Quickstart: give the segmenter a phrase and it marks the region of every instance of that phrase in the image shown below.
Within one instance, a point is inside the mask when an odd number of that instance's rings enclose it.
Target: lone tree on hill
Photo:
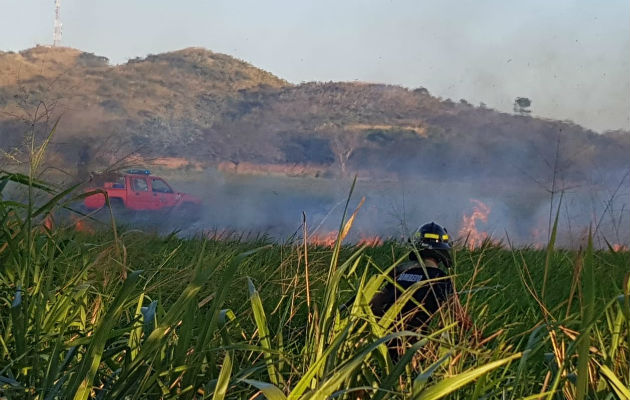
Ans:
[[[532,102],[529,98],[523,97],[517,97],[514,102],[514,112],[519,114],[520,115],[527,115],[531,113],[530,107]]]

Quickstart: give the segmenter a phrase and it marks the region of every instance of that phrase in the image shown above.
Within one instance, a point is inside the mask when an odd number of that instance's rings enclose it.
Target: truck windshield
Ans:
[[[152,190],[153,192],[164,193],[172,193],[173,191],[164,181],[160,179],[155,178],[153,179],[152,180]]]

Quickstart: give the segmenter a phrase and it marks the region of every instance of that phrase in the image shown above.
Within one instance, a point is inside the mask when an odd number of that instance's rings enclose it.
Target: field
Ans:
[[[342,245],[356,217],[349,212],[345,214],[334,246],[314,246],[299,240],[275,244],[264,239],[161,236],[112,227],[88,233],[78,231],[76,218],[71,224],[52,223],[48,216],[74,202],[72,187],[61,191],[28,175],[2,173],[0,187],[3,191],[9,182],[25,187],[26,199],[22,202],[0,199],[0,301],[0,394],[7,399],[115,399],[222,398],[315,399],[335,398],[502,399],[532,398],[609,399],[630,397],[630,336],[629,251],[595,250],[590,240],[578,251],[554,249],[554,234],[545,251],[528,248],[510,249],[488,242],[473,251],[458,245],[455,250],[456,266],[451,272],[464,307],[475,325],[467,330],[460,326],[448,308],[434,317],[431,329],[425,332],[400,331],[391,318],[400,306],[397,302],[383,318],[377,319],[366,305],[384,281],[388,269],[407,258],[410,248],[392,241],[372,248]],[[404,354],[395,362],[387,352],[386,343],[396,338],[403,340]],[[37,156],[30,170],[37,170]],[[342,306],[357,293],[355,300]]]

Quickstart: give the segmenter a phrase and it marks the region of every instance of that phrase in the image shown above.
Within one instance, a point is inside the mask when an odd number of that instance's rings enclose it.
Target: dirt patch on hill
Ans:
[[[297,164],[293,165],[281,164],[258,164],[247,162],[241,162],[237,163],[231,162],[220,162],[217,167],[218,171],[237,174],[250,175],[288,176],[299,177],[323,177],[329,174],[329,166],[319,165]]]

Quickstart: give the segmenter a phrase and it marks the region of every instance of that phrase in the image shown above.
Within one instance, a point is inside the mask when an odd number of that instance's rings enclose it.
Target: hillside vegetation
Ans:
[[[225,162],[238,170],[239,165],[278,167],[302,165],[305,171],[327,171],[330,175],[355,173],[387,177],[421,173],[429,176],[473,178],[480,175],[502,179],[526,176],[535,179],[548,174],[551,163],[556,162],[565,179],[576,182],[587,179],[593,170],[614,171],[627,169],[630,149],[630,135],[626,132],[598,134],[572,123],[507,114],[461,101],[444,100],[433,96],[424,88],[412,90],[397,86],[362,83],[309,83],[294,85],[242,61],[203,49],[193,48],[131,60],[121,65],[110,65],[106,58],[68,48],[50,48],[41,46],[18,53],[0,53],[0,67],[4,71],[0,79],[0,147],[5,150],[19,146],[27,122],[32,121],[39,105],[40,123],[53,121],[62,114],[57,130],[56,149],[64,166],[74,166],[81,151],[89,158],[90,168],[99,169],[131,151],[145,158],[166,157],[184,157],[205,166],[215,166]]]

